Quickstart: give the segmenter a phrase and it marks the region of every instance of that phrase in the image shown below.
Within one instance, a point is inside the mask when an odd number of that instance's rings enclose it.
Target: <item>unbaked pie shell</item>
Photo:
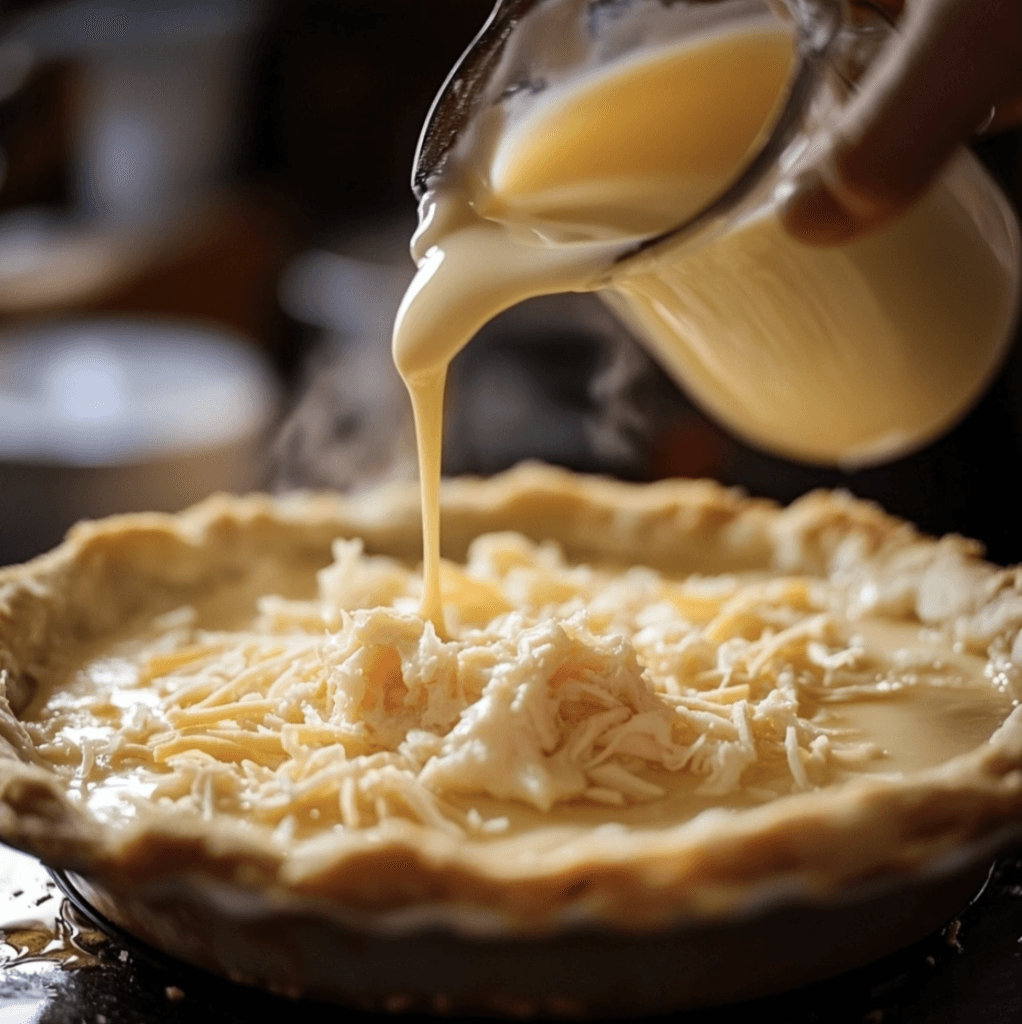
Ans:
[[[994,854],[1016,838],[1022,818],[1022,709],[1015,709],[988,743],[942,765],[896,778],[866,777],[832,788],[784,797],[755,809],[714,813],[652,831],[604,830],[537,847],[527,859],[528,836],[472,842],[397,818],[340,838],[314,860],[296,864],[245,834],[172,820],[148,822],[144,830],[106,830],[68,797],[58,776],[38,762],[19,719],[40,680],[66,662],[68,653],[112,635],[127,622],[162,613],[243,576],[250,566],[268,560],[318,567],[329,563],[335,537],[362,537],[367,551],[418,560],[421,542],[417,487],[400,484],[352,498],[317,495],[214,497],[179,515],[138,514],[78,525],[59,548],[35,561],[0,571],[0,837],[53,867],[77,873],[98,903],[142,934],[193,960],[275,985],[325,992],[295,966],[261,970],[196,945],[195,928],[182,923],[175,942],[167,902],[250,923],[283,915],[397,942],[439,930],[450,941],[548,942],[552,937],[590,933],[629,935],[730,928],[796,907],[842,909],[909,892],[909,903],[927,908],[914,927],[934,927],[935,886],[961,900]],[[872,505],[839,493],[813,493],[786,509],[704,481],[635,486],[529,465],[491,480],[449,481],[444,491],[443,548],[448,557],[463,558],[470,540],[484,532],[513,529],[537,540],[555,539],[571,560],[648,564],[664,572],[765,570],[820,575],[866,566],[876,575],[909,565],[903,595],[924,622],[953,630],[972,644],[1011,652],[1022,623],[1022,574],[982,564],[977,546],[959,538],[929,539]],[[913,927],[899,926],[896,939],[878,935],[870,948],[879,953],[912,936]],[[862,961],[862,950],[822,971]],[[821,973],[802,970],[795,981]]]

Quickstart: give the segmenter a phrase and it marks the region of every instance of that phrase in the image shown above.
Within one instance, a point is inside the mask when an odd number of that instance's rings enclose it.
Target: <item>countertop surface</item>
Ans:
[[[199,1024],[204,1021],[240,1024],[299,1014],[302,1021],[373,1020],[383,1015],[290,999],[233,984],[181,965],[145,961],[136,950],[125,949],[83,924],[44,870],[32,860],[0,846],[0,1024]],[[1022,1019],[1022,853],[999,860],[984,891],[949,925],[911,947],[860,970],[796,992],[752,1003],[646,1019],[671,1019],[683,1024],[735,1024],[758,1020],[788,1024],[1018,1024]]]

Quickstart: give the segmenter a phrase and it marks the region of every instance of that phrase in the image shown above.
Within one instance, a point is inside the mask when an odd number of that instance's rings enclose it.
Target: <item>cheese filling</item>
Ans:
[[[984,660],[909,621],[880,615],[849,618],[852,597],[839,583],[817,578],[744,574],[671,579],[651,569],[570,565],[557,546],[506,533],[477,538],[464,565],[442,565],[443,596],[450,638],[444,641],[418,612],[422,581],[414,569],[388,557],[364,555],[359,541],[339,541],[312,600],[263,596],[250,620],[225,629],[200,605],[162,616],[84,664],[37,706],[26,725],[42,757],[68,780],[70,792],[101,818],[123,826],[152,811],[232,820],[265,833],[287,849],[332,830],[370,829],[394,816],[479,839],[527,828],[547,813],[576,824],[609,819],[640,827],[678,823],[711,806],[749,806],[842,781],[861,772],[895,772],[944,761],[988,738],[1011,709],[1010,689],[984,679]],[[229,604],[229,594],[211,597],[209,609]]]

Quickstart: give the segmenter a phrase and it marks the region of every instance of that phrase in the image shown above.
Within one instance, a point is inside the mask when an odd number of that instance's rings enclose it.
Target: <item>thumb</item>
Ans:
[[[879,228],[906,209],[932,181],[957,145],[970,137],[999,97],[1016,88],[1022,71],[1022,0],[910,0],[901,31],[890,41],[842,116],[832,149],[809,175],[785,211],[784,222],[788,232],[806,243],[821,245],[839,244]]]

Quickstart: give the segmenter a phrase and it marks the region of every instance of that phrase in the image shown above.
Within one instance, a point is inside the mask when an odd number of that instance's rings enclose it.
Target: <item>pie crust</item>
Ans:
[[[0,574],[0,837],[53,867],[77,873],[108,907],[131,905],[130,924],[153,940],[167,922],[146,929],[144,906],[164,905],[173,886],[207,894],[191,902],[224,909],[226,891],[245,917],[285,912],[328,919],[367,934],[402,937],[436,929],[468,940],[542,941],[586,929],[633,935],[735,925],[754,915],[794,905],[840,907],[877,894],[969,877],[1018,834],[1022,816],[1022,709],[1009,710],[990,740],[924,770],[872,774],[747,808],[712,811],[652,828],[597,827],[551,840],[550,835],[468,838],[399,817],[333,837],[299,863],[244,829],[210,828],[197,817],[148,815],[135,827],[109,828],[84,809],[39,755],[22,718],[39,691],[58,684],[85,652],[99,650],[125,629],[244,579],[258,565],[300,566],[309,576],[329,562],[335,538],[361,537],[366,550],[416,562],[420,545],[418,493],[411,485],[394,485],[352,498],[319,495],[214,497],[179,515],[139,514],[82,524],[52,553]],[[451,480],[444,490],[443,545],[447,557],[462,559],[475,536],[512,529],[538,541],[555,540],[572,562],[643,563],[667,574],[769,572],[838,580],[876,613],[923,625],[986,659],[986,676],[1010,697],[1022,683],[1022,571],[989,566],[975,543],[954,536],[934,541],[876,507],[839,492],[811,494],[785,509],[705,481],[634,486],[529,464],[492,480]],[[288,979],[270,971],[259,980],[286,987]]]

